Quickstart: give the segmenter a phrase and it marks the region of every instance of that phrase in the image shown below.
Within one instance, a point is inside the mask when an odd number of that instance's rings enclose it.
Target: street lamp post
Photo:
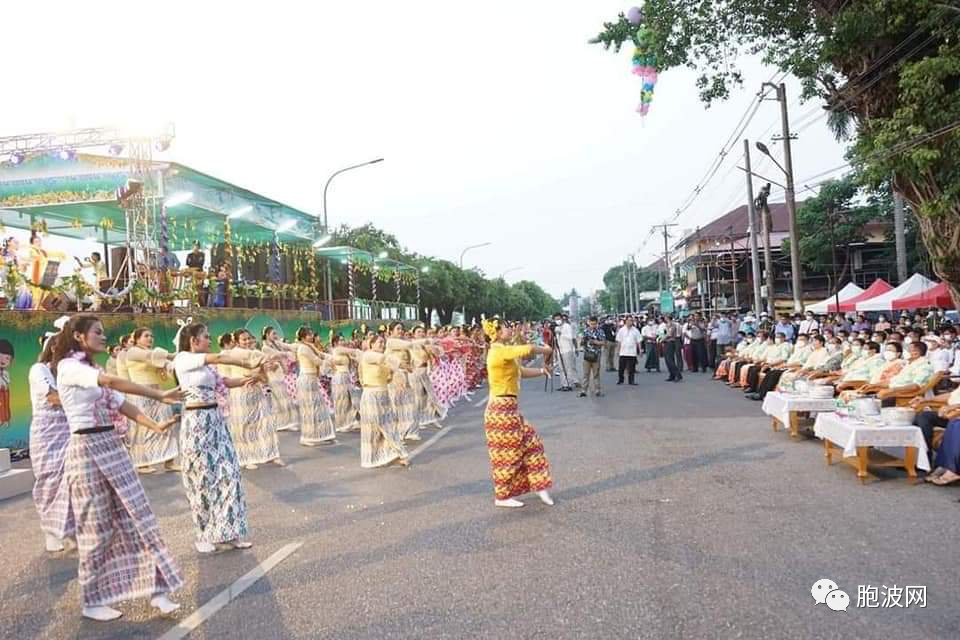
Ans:
[[[329,234],[327,202],[327,192],[331,181],[338,175],[350,170],[382,162],[384,158],[378,158],[373,160],[343,168],[330,175],[325,184],[323,192],[323,226],[324,234]],[[331,315],[330,319],[335,320],[333,309],[333,302],[332,279],[329,258],[326,263],[325,276],[328,299],[328,308]]]
[[[492,245],[492,241],[466,247],[461,253],[459,261],[459,267],[462,272],[463,269],[463,262],[465,254],[470,250],[487,246]],[[463,322],[466,326],[465,300],[462,307]]]

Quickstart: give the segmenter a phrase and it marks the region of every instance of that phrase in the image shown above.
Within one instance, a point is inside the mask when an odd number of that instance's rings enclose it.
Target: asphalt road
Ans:
[[[190,520],[179,477],[173,473],[143,478],[165,538],[186,575],[186,588],[175,597],[185,606],[173,619],[154,616],[143,603],[123,605],[124,618],[109,624],[80,619],[75,555],[48,556],[42,550],[36,515],[28,495],[0,503],[0,638],[160,638],[206,603],[220,604],[189,638],[878,638],[945,638],[958,636],[956,533],[960,490],[907,484],[901,471],[885,469],[875,481],[861,487],[849,465],[826,466],[819,440],[791,441],[783,432],[773,433],[758,404],[700,374],[687,374],[683,384],[666,384],[660,374],[639,374],[639,387],[615,387],[606,373],[607,397],[582,399],[571,393],[544,393],[542,383],[528,381],[520,401],[525,414],[542,434],[553,471],[556,505],[549,508],[532,499],[520,510],[494,509],[481,418],[484,389],[453,411],[446,434],[416,456],[410,469],[361,470],[357,435],[345,435],[335,448],[300,448],[293,434],[280,434],[288,468],[267,465],[245,475],[254,549],[200,558],[193,549]],[[857,608],[857,586],[926,586],[926,608]],[[821,578],[833,579],[852,599],[847,612],[814,604],[810,587]],[[242,576],[300,544],[241,594],[235,584]]]

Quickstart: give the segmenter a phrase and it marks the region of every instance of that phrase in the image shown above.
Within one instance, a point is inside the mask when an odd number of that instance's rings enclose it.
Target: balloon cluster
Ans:
[[[646,116],[652,103],[654,91],[658,76],[657,71],[657,58],[655,52],[652,33],[642,23],[644,18],[642,9],[634,7],[629,10],[627,18],[631,25],[639,27],[634,38],[636,46],[632,57],[633,73],[641,78],[642,83],[641,99],[636,111],[642,116]]]

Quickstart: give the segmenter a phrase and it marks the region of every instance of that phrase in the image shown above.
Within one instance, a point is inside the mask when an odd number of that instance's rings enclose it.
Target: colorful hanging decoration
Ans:
[[[377,288],[376,286],[378,266],[375,263],[372,267],[371,280],[371,284],[372,300],[375,301],[377,300]]]
[[[100,228],[106,231],[110,231],[114,228],[114,224],[113,220],[108,217],[102,217],[99,223]]]
[[[233,273],[234,254],[234,250],[232,238],[232,232],[231,225],[228,217],[224,221],[224,262],[228,273]]]
[[[394,271],[394,277],[396,292],[396,297],[397,295],[396,301],[399,302],[401,301],[401,278],[400,269]]]
[[[636,45],[632,59],[633,73],[641,78],[642,84],[641,99],[636,111],[643,117],[648,114],[658,76],[657,69],[657,58],[654,51],[652,34],[644,25],[637,30],[634,40]]]
[[[352,252],[348,252],[346,261],[348,280],[348,297],[351,301],[356,297],[355,294],[354,265],[352,258]],[[328,291],[328,296],[330,295]]]

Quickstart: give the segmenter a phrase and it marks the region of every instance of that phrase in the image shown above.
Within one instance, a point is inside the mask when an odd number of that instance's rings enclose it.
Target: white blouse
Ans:
[[[51,407],[47,398],[48,394],[52,391],[57,391],[57,386],[56,381],[47,363],[37,362],[31,366],[28,375],[28,380],[32,410],[35,415]]]
[[[75,433],[79,430],[101,426],[108,426],[112,424],[108,404],[111,399],[118,404],[123,403],[124,395],[114,390],[100,387],[98,381],[100,371],[91,365],[71,357],[61,359],[57,366],[57,385],[62,407],[67,418],[71,433]]]
[[[206,353],[180,352],[174,357],[173,364],[179,385],[186,395],[184,401],[187,406],[207,405],[216,403],[216,389],[219,375],[212,366],[206,364]]]

